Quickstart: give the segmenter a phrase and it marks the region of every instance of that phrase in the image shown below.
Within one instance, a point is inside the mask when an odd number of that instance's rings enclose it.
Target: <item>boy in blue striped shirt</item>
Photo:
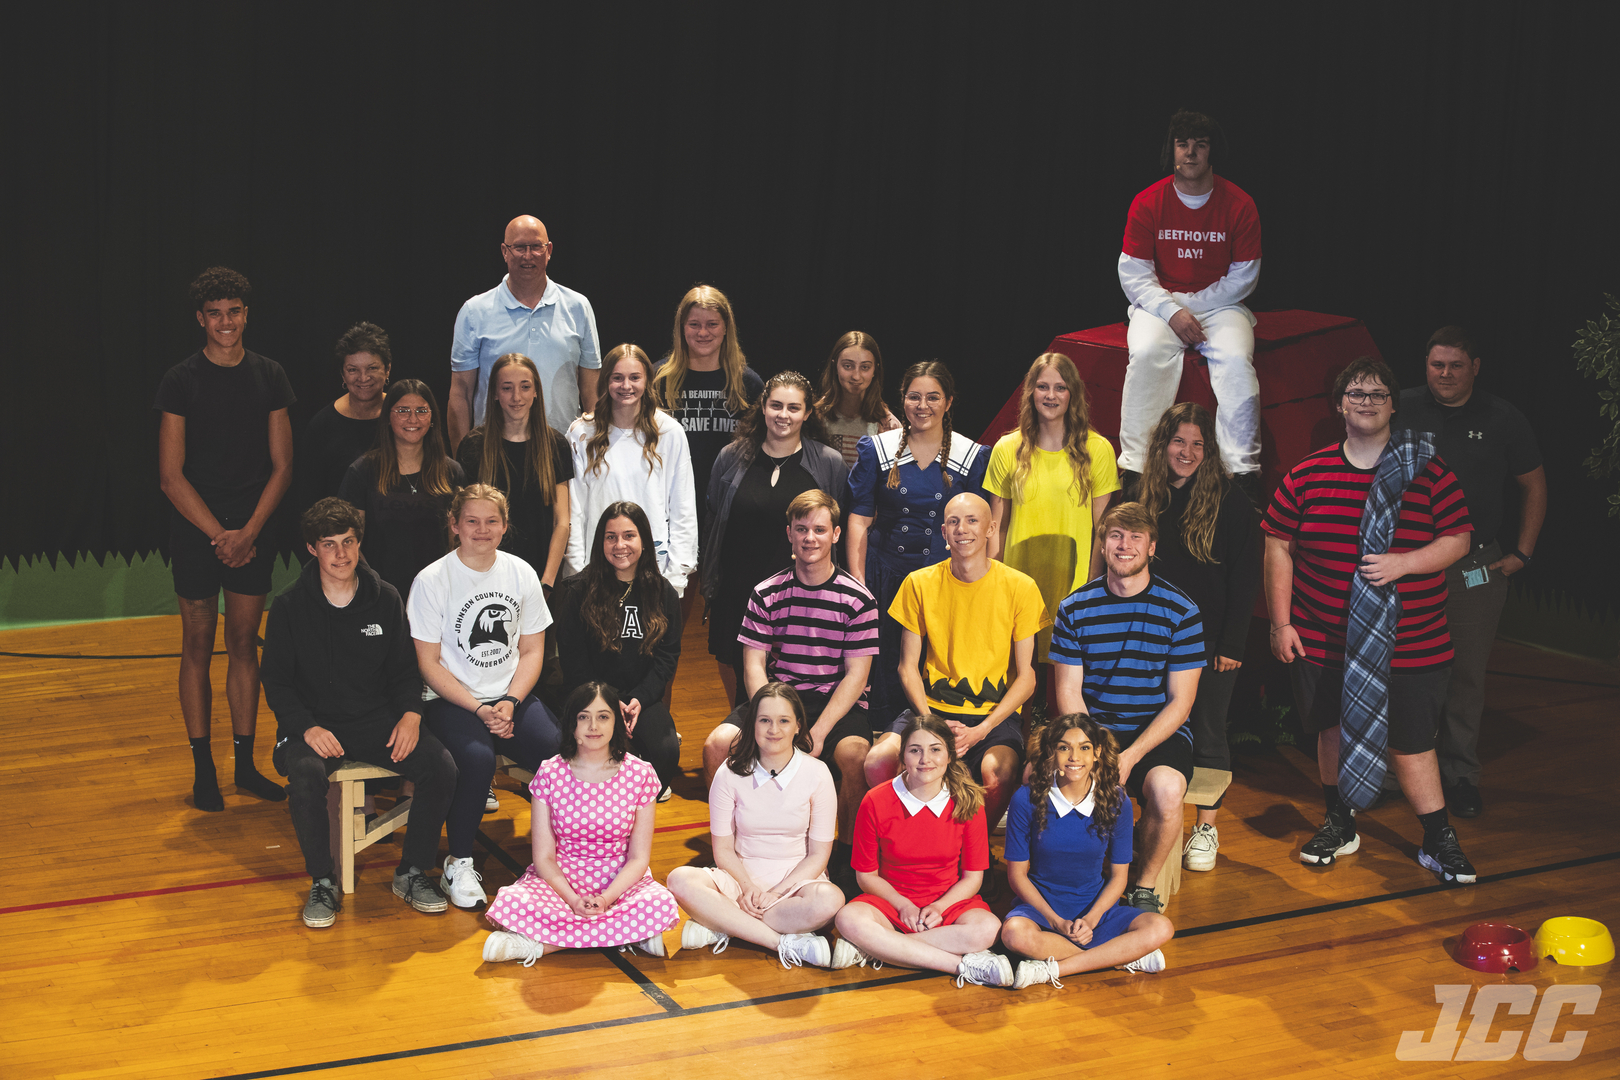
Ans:
[[[1173,857],[1182,832],[1182,801],[1193,772],[1192,737],[1187,722],[1204,662],[1201,615],[1195,603],[1179,588],[1152,575],[1150,565],[1158,537],[1155,517],[1137,502],[1113,506],[1096,526],[1107,572],[1066,597],[1058,610],[1049,653],[1059,713],[1088,713],[1111,732],[1119,746],[1120,777],[1131,797],[1142,804],[1139,869],[1136,882],[1125,893],[1123,903],[1158,914],[1162,907],[1152,887],[1166,859]]]

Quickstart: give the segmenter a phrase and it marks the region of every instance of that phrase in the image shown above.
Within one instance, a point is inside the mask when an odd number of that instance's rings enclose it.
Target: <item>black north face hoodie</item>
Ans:
[[[308,562],[296,583],[274,599],[270,612],[261,662],[261,679],[267,701],[278,719],[278,738],[301,735],[314,725],[328,728],[341,738],[344,727],[385,713],[394,721],[408,711],[420,712],[422,684],[400,594],[364,563],[357,567],[358,592],[345,608],[333,607],[322,591],[318,560]]]

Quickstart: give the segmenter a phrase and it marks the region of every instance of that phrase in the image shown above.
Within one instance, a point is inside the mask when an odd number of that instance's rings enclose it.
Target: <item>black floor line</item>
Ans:
[[[599,951],[622,972],[638,985],[642,993],[670,1014],[680,1014],[686,1012],[647,976],[626,959],[617,948],[604,948]]]
[[[708,1014],[942,977],[939,972],[911,972],[850,984],[809,989],[690,1008],[681,1007],[615,950],[602,949],[602,953],[664,1011],[657,1013],[539,1030],[510,1035],[225,1076],[216,1080],[256,1080],[443,1053],[677,1018]],[[1443,884],[1273,913],[1252,918],[1177,930],[1178,939],[1420,896],[1469,886]],[[1480,877],[1476,886],[1620,859],[1620,850]],[[479,840],[510,866],[516,863],[480,832]]]
[[[476,838],[480,844],[516,877],[520,878],[525,872],[525,867],[521,865],[497,843],[480,830],[476,834]]]

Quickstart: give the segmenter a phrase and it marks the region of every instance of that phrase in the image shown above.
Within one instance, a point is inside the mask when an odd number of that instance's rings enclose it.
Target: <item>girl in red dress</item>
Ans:
[[[852,865],[863,893],[839,912],[835,923],[841,938],[833,952],[831,967],[842,968],[872,961],[957,974],[957,983],[1010,986],[1014,975],[1007,957],[989,952],[1002,925],[978,894],[990,858],[982,790],[956,756],[954,736],[945,722],[934,716],[914,716],[901,733],[901,772],[893,781],[870,790],[861,804],[854,831]]]

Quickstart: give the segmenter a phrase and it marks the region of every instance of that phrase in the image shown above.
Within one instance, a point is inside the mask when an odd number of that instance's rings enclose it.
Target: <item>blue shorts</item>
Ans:
[[[1138,908],[1117,905],[1107,911],[1094,929],[1090,942],[1081,948],[1088,949],[1097,947],[1126,932],[1135,918],[1144,913]],[[1006,918],[1021,917],[1033,922],[1044,930],[1050,931],[1051,927],[1044,917],[1032,905],[1020,904],[1008,911]]]

